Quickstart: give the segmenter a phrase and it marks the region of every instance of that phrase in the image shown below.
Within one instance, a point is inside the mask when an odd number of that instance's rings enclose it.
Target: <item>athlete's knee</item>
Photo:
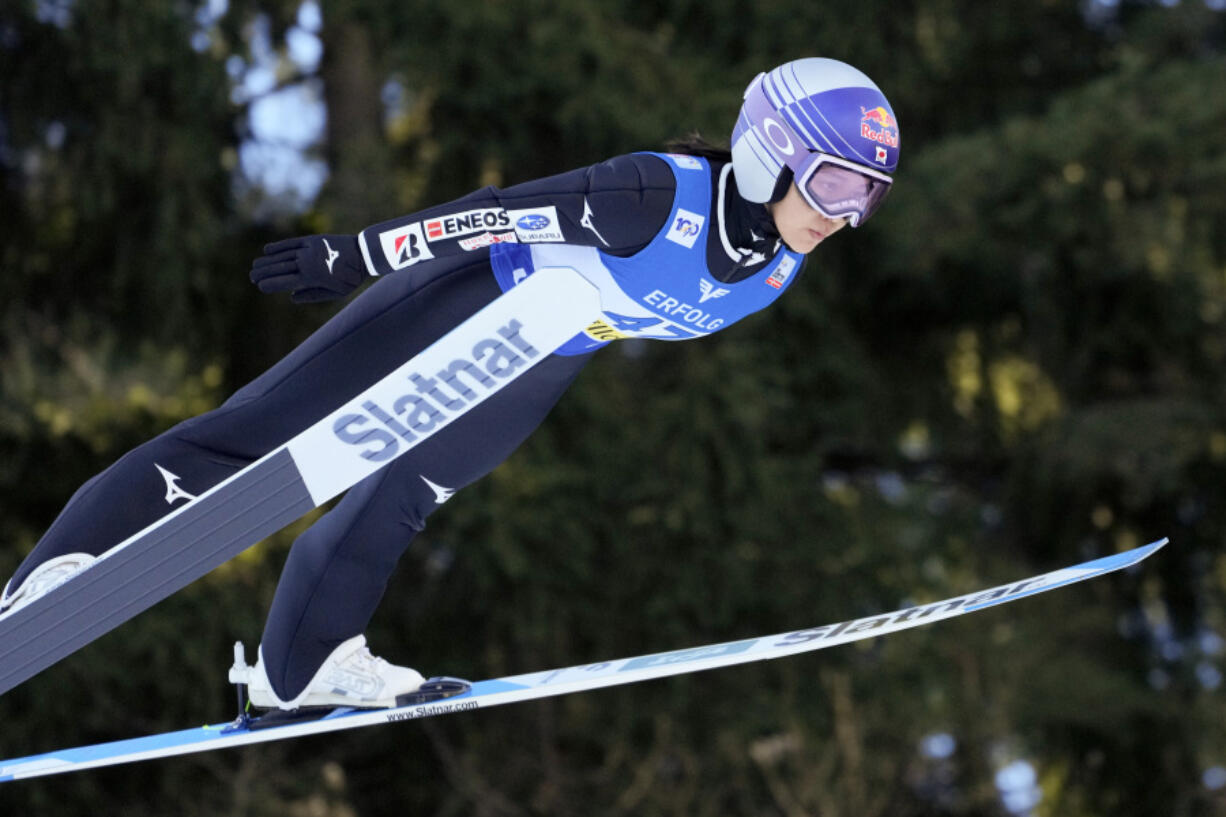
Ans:
[[[422,473],[416,473],[409,481],[405,491],[399,497],[399,506],[403,524],[418,532],[424,529],[427,517],[450,499],[460,487],[449,484],[440,478],[433,479]]]

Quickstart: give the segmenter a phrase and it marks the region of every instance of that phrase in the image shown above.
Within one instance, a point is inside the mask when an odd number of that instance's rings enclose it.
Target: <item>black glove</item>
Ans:
[[[264,246],[264,255],[253,262],[250,278],[263,293],[290,291],[294,303],[308,303],[330,300],[347,296],[368,276],[356,235],[314,235],[287,239]]]

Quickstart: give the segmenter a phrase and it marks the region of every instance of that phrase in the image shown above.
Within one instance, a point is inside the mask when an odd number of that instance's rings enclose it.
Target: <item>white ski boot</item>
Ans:
[[[238,660],[229,673],[231,683],[246,684],[248,698],[253,706],[264,709],[290,710],[321,707],[388,708],[397,706],[397,697],[415,693],[424,683],[423,675],[412,669],[394,665],[371,654],[364,636],[360,635],[346,640],[332,652],[303,691],[290,701],[282,701],[272,689],[263,661],[262,650],[255,666],[251,667]]]
[[[94,563],[98,558],[88,553],[71,553],[49,559],[36,567],[27,577],[24,582],[10,594],[11,579],[5,586],[0,596],[0,618],[13,613],[64,583]]]

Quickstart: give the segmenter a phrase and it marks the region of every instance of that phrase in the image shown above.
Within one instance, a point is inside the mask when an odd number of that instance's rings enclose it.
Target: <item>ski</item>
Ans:
[[[425,440],[531,368],[601,315],[598,290],[571,268],[543,268],[486,306],[406,363],[276,449],[158,521],[105,552],[95,563],[34,602],[0,616],[0,695],[171,594],[350,487]],[[450,387],[451,395],[437,391],[439,380]]]
[[[882,614],[779,634],[476,682],[464,691],[464,683],[449,679],[431,679],[438,694],[425,701],[389,709],[373,710],[336,709],[317,719],[259,729],[241,714],[238,721],[89,746],[74,748],[0,762],[0,782],[49,775],[302,736],[445,715],[750,662],[775,659],[872,638],[990,608],[1133,566],[1167,544],[1166,538],[1141,547],[978,592]],[[236,651],[236,665],[245,665],[240,650]]]

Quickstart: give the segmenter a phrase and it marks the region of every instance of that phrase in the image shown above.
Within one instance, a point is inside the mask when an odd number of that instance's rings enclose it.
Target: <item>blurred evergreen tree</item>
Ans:
[[[370,634],[380,652],[436,672],[485,677],[811,626],[965,592],[1169,533],[1176,544],[1143,571],[860,647],[447,720],[7,786],[2,796],[31,811],[215,814],[581,813],[1006,815],[994,773],[1014,759],[1034,764],[1043,793],[1035,814],[1220,814],[1223,807],[1200,773],[1226,763],[1220,701],[1226,517],[1214,492],[1226,464],[1221,325],[1226,312],[1223,14],[1206,3],[974,3],[939,0],[843,5],[707,0],[421,3],[333,0],[321,3],[323,58],[310,70],[286,58],[298,1],[234,0],[227,5],[32,1],[0,9],[0,368],[1,573],[17,563],[62,502],[91,472],[166,425],[202,410],[282,354],[331,309],[294,308],[251,291],[244,272],[262,240],[299,232],[349,230],[490,184],[505,185],[659,144],[694,128],[725,138],[745,84],[759,71],[796,56],[824,53],[859,65],[888,92],[908,144],[892,201],[873,222],[824,246],[786,300],[726,334],[691,344],[624,345],[602,353],[543,429],[508,464],[449,503],[407,557]],[[225,718],[230,640],[256,637],[290,530],[0,700],[3,756]],[[239,168],[253,102],[234,92],[265,29],[277,62],[272,91],[304,83],[327,105],[324,188],[304,213],[266,210]]]

